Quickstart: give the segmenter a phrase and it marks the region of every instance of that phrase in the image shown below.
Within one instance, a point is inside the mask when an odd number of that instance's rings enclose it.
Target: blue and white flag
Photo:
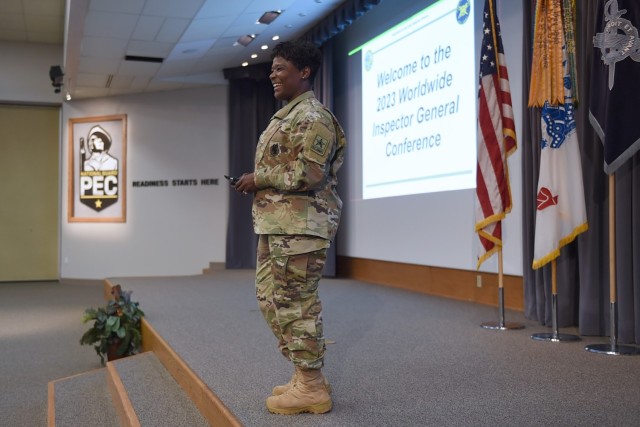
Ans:
[[[585,204],[581,161],[577,135],[572,94],[572,82],[569,76],[565,54],[563,65],[565,70],[564,89],[564,104],[554,105],[545,102],[541,112],[541,123],[542,129],[540,170],[538,184],[533,269],[539,268],[560,256],[560,248],[570,243],[581,233],[588,229]]]

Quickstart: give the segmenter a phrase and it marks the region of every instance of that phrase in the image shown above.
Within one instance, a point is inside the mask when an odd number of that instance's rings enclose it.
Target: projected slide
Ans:
[[[476,150],[476,104],[478,79],[475,70],[474,20],[471,0],[441,0],[351,52],[361,51],[362,63],[362,135],[363,199],[471,188],[475,188]]]

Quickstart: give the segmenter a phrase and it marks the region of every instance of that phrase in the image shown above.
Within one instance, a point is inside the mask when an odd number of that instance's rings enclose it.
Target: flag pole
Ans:
[[[481,324],[481,328],[499,330],[520,329],[524,328],[523,324],[512,322],[505,322],[504,305],[503,266],[503,257],[502,246],[498,250],[498,288],[499,322],[486,322]]]
[[[587,345],[584,349],[590,352],[613,355],[636,355],[640,354],[640,349],[630,346],[617,345],[617,284],[616,280],[615,221],[615,174],[609,174],[609,272],[610,304],[610,344],[595,344]]]
[[[567,341],[576,341],[581,339],[578,336],[570,334],[562,334],[558,333],[557,299],[557,262],[554,258],[551,263],[552,273],[551,271],[552,289],[552,333],[540,333],[532,334],[531,338],[535,340],[542,341],[560,342]]]

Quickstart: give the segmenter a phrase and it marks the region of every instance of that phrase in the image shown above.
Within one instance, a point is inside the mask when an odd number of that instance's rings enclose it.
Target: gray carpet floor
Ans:
[[[276,351],[275,340],[260,316],[254,296],[252,270],[221,271],[210,275],[154,278],[112,278],[139,301],[149,322],[246,426],[635,426],[640,425],[640,356],[610,356],[585,352],[585,344],[610,342],[606,337],[581,337],[582,341],[556,343],[531,340],[530,334],[549,330],[523,318],[520,313],[507,312],[507,320],[524,324],[526,329],[503,331],[481,329],[480,323],[498,320],[497,308],[439,298],[342,279],[324,279],[320,286],[328,344],[325,372],[333,386],[334,410],[324,415],[281,416],[269,414],[263,404],[273,385],[288,381],[292,367]],[[77,343],[86,326],[80,322],[84,308],[103,304],[100,284],[21,283],[15,284],[0,283],[0,426],[46,426],[47,382],[101,366],[92,348]],[[559,332],[577,334],[576,330],[564,328]]]
[[[496,308],[440,298],[348,280],[324,279],[320,286],[328,347],[324,371],[333,386],[334,410],[326,415],[281,416],[269,414],[263,403],[273,385],[287,382],[292,368],[277,352],[274,338],[262,319],[254,297],[253,272],[244,270],[222,271],[202,276],[153,278],[114,278],[140,302],[151,324],[246,426],[588,426],[640,426],[640,356],[611,356],[591,353],[584,350],[586,344],[610,342],[605,337],[584,337],[578,342],[542,342],[531,339],[531,334],[551,331],[527,320],[519,313],[506,312],[507,320],[525,324],[522,330],[497,331],[480,328],[480,323],[499,320]],[[577,334],[576,330],[561,329],[560,333]]]
[[[88,326],[81,323],[84,309],[91,306],[95,307],[104,303],[102,296],[102,282],[92,281],[86,283],[66,284],[55,282],[34,282],[0,283],[0,427],[38,427],[47,425],[47,382],[95,369],[100,367],[100,360],[91,346],[80,346],[79,340]]]

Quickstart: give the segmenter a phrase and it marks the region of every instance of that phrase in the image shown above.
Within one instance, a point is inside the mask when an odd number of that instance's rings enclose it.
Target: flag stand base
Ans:
[[[635,347],[619,345],[603,344],[592,344],[586,346],[585,349],[590,352],[611,355],[640,355],[640,349]]]
[[[640,348],[631,346],[617,345],[617,303],[613,300],[610,304],[610,344],[593,344],[585,346],[585,350],[590,352],[611,355],[640,355]]]
[[[485,322],[481,324],[481,327],[486,329],[497,330],[523,329],[524,325],[518,323],[512,322],[505,322],[504,317],[504,288],[500,286],[499,291],[499,302],[500,322]]]
[[[570,334],[560,334],[556,332],[551,333],[543,333],[531,334],[531,338],[535,340],[542,341],[562,342],[567,341],[579,341],[580,339],[578,336]]]
[[[524,325],[518,323],[510,322],[505,323],[491,322],[486,322],[481,324],[481,327],[486,329],[497,330],[498,330],[524,329]]]
[[[552,295],[552,322],[553,332],[549,333],[540,333],[532,334],[531,337],[533,340],[544,341],[558,342],[573,341],[579,341],[580,339],[578,336],[570,334],[562,334],[558,333],[557,320],[557,292]]]

